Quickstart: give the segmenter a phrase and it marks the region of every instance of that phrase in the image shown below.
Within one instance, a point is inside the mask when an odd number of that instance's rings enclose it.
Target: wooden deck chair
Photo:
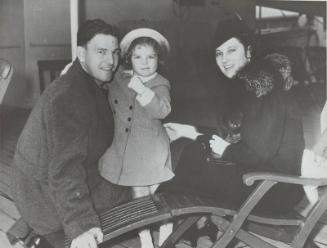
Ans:
[[[296,248],[303,247],[315,247],[309,239],[306,246],[304,246],[310,234],[323,213],[327,210],[327,179],[311,179],[267,173],[252,173],[244,176],[244,182],[248,185],[252,185],[256,180],[261,182],[239,210],[220,206],[215,200],[193,195],[184,195],[158,194],[151,197],[147,197],[141,198],[114,208],[103,213],[100,217],[104,234],[104,241],[108,241],[127,233],[128,232],[152,224],[171,219],[185,219],[175,229],[173,233],[165,243],[161,247],[167,248],[175,245],[186,231],[203,216],[212,216],[214,222],[220,230],[224,231],[224,235],[211,246],[213,248],[221,248],[225,247],[235,238],[255,248],[269,248],[276,247],[248,231],[263,230],[257,227],[262,224],[273,226],[266,234],[270,234],[268,238],[274,238],[287,243],[292,247]],[[321,187],[319,200],[305,218],[296,213],[290,213],[289,215],[276,218],[262,216],[251,214],[251,211],[270,188],[278,182],[285,183],[292,183],[306,185],[315,185]],[[66,247],[69,247],[70,241],[66,240]],[[288,227],[292,227],[292,233],[284,233],[290,231]],[[250,225],[254,223],[258,225]],[[261,231],[260,235],[264,235]],[[270,233],[272,229],[274,232]]]
[[[253,192],[239,209],[235,209],[224,207],[213,199],[193,195],[171,194],[162,193],[137,199],[106,211],[101,214],[100,218],[104,235],[104,244],[100,247],[106,247],[117,238],[131,231],[153,224],[168,220],[182,220],[175,227],[174,231],[161,247],[166,248],[173,248],[185,232],[203,216],[211,217],[214,222],[224,234],[210,247],[215,248],[223,248],[228,246],[234,238],[239,240],[254,248],[271,248],[276,247],[252,233],[259,230],[261,235],[263,235],[262,230],[267,230],[266,228],[258,227],[258,225],[265,225],[265,227],[272,227],[266,231],[269,237],[286,243],[295,248],[304,247],[311,248],[318,247],[313,244],[310,234],[318,221],[327,208],[327,179],[311,179],[267,173],[252,173],[244,176],[244,181],[247,185],[251,185],[256,181],[261,181]],[[278,182],[283,183],[291,183],[305,185],[314,185],[320,187],[320,192],[319,199],[305,218],[296,213],[291,213],[286,216],[275,218],[268,216],[262,216],[251,213],[253,209],[267,191]],[[22,238],[22,236],[13,236],[13,231],[8,231],[10,240],[16,242]],[[66,239],[65,247],[69,247],[71,241]],[[30,241],[31,237],[23,237]],[[17,232],[21,235],[21,229]]]
[[[181,239],[182,235],[192,227],[203,216],[210,217],[213,221],[224,234],[212,244],[211,248],[221,248],[228,247],[234,239],[240,240],[251,247],[256,248],[279,248],[259,236],[262,236],[283,242],[293,248],[298,248],[302,247],[311,248],[319,247],[313,243],[312,231],[327,208],[327,178],[308,178],[272,173],[250,173],[243,176],[244,184],[251,186],[255,182],[259,182],[256,187],[240,208],[232,208],[225,206],[213,199],[196,195],[174,194],[162,193],[137,199],[106,211],[99,215],[104,235],[104,244],[100,247],[106,247],[117,238],[139,228],[169,220],[171,221],[180,220],[176,226],[173,232],[161,247],[166,248],[173,248],[177,242]],[[312,207],[306,216],[299,215],[296,211],[278,217],[257,215],[253,210],[265,194],[277,183],[281,183],[318,186],[319,190],[318,199]],[[318,143],[326,146],[327,135],[323,135]],[[71,241],[67,239],[65,243],[65,247],[69,247]]]

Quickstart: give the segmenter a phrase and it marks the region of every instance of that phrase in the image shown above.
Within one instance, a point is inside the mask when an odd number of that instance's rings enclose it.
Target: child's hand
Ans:
[[[229,143],[223,139],[216,135],[213,135],[211,140],[209,141],[210,145],[211,148],[213,152],[219,155],[222,155],[228,145],[230,145],[230,143]]]
[[[70,64],[65,65],[64,69],[60,72],[60,76],[61,76],[67,73],[67,72],[70,68],[72,66],[73,62],[68,63]]]
[[[138,94],[143,94],[146,89],[146,88],[139,77],[133,76],[130,81],[128,85],[128,87],[135,91]]]

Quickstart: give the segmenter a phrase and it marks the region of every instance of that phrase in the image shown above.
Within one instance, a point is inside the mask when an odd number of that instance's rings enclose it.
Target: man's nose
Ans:
[[[105,56],[105,61],[109,64],[113,64],[114,58],[113,59],[113,54],[109,52],[109,54],[108,52],[106,58]]]

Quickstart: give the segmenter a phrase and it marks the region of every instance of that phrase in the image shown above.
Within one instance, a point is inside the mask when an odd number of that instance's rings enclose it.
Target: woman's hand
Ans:
[[[174,123],[166,123],[163,125],[166,129],[166,130],[171,142],[183,137],[193,139],[191,140],[195,140],[201,133],[197,132],[196,128],[193,126],[184,124]]]
[[[214,153],[215,153],[221,156],[224,152],[227,146],[231,144],[228,142],[216,135],[213,135],[211,140],[209,141],[210,147]]]
[[[98,247],[97,244],[103,242],[103,234],[100,228],[96,227],[95,228],[91,228],[91,229],[83,233],[74,239],[71,244],[70,248],[96,248]]]

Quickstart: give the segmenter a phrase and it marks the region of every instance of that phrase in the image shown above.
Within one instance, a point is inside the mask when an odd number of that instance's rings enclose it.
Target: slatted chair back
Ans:
[[[39,84],[40,89],[40,93],[42,93],[47,86],[56,78],[60,75],[60,73],[64,68],[65,66],[71,62],[71,61],[67,59],[64,59],[60,60],[40,60],[37,62],[39,75],[40,85]]]

